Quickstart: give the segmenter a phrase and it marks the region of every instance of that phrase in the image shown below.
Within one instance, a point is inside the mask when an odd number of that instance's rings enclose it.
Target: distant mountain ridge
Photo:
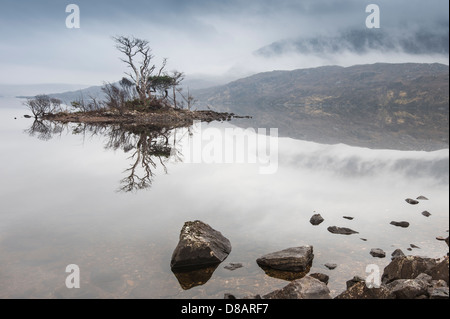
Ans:
[[[254,117],[253,121],[246,124],[261,127],[278,127],[283,135],[328,143],[347,143],[353,145],[384,148],[419,149],[431,150],[438,148],[448,147],[449,103],[449,67],[442,64],[422,64],[412,63],[396,64],[378,63],[369,65],[359,65],[348,67],[330,66],[290,71],[277,71],[261,73],[220,86],[193,92],[202,107],[208,106],[221,111],[229,111]]]

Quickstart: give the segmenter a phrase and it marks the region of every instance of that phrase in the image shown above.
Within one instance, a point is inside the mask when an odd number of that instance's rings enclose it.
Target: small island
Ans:
[[[153,63],[154,57],[148,41],[132,37],[119,36],[113,38],[117,49],[125,56],[121,59],[131,71],[126,73],[126,77],[115,83],[105,83],[102,88],[104,95],[103,99],[91,96],[86,99],[81,97],[64,108],[61,100],[45,95],[38,95],[32,98],[28,98],[25,104],[30,110],[36,120],[48,120],[66,123],[107,124],[144,125],[150,125],[154,127],[169,127],[173,128],[190,126],[196,121],[210,122],[215,121],[228,121],[234,118],[248,118],[248,116],[238,116],[233,113],[224,113],[211,110],[192,110],[195,100],[189,91],[185,94],[180,86],[184,78],[184,73],[176,71],[166,72],[167,59],[163,59],[162,63],[159,68]]]

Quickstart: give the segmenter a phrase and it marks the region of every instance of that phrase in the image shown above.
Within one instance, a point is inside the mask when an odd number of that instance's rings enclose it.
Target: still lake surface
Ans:
[[[448,237],[449,211],[449,149],[432,152],[377,150],[340,145],[327,145],[279,137],[277,169],[276,174],[260,174],[259,163],[218,164],[214,163],[192,163],[183,155],[192,151],[188,143],[212,127],[225,138],[237,122],[204,124],[152,136],[154,143],[144,136],[102,128],[88,128],[75,125],[31,128],[34,120],[22,117],[28,113],[18,99],[0,98],[0,298],[222,298],[226,292],[239,297],[254,294],[265,294],[288,284],[285,280],[268,276],[256,263],[256,259],[264,254],[301,245],[313,245],[315,257],[310,273],[322,272],[330,276],[329,288],[334,296],[345,290],[345,282],[356,275],[366,278],[366,267],[373,263],[382,269],[389,263],[391,253],[398,247],[408,254],[439,258],[449,252],[446,243],[436,240],[436,236]],[[200,220],[212,226],[230,240],[233,248],[229,257],[201,282],[181,283],[170,269],[170,260],[184,222]],[[80,267],[81,289],[66,289],[66,267],[71,263]],[[360,233],[349,236],[331,234],[326,228],[330,226],[350,227]],[[318,226],[312,226],[308,221],[314,213],[320,213],[326,220]],[[372,257],[369,253],[372,248],[382,248],[388,256],[382,259]],[[405,198],[415,198],[421,195],[430,199],[413,206],[405,202]],[[390,221],[409,221],[410,228],[401,228],[390,225]],[[242,263],[243,267],[232,271],[223,268],[230,263]],[[324,267],[325,263],[334,263],[339,266],[332,271]],[[417,245],[421,249],[406,250],[411,244]],[[425,210],[433,214],[428,218],[420,214]],[[224,143],[224,153],[231,145]],[[352,216],[354,220],[347,220],[342,216]],[[147,167],[152,173],[146,179]],[[136,166],[135,174],[129,169]]]

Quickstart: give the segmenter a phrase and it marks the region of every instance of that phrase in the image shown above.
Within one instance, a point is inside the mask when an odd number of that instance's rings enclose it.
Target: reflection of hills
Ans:
[[[105,148],[113,150],[121,150],[129,155],[130,165],[124,172],[127,176],[121,180],[119,191],[126,192],[133,192],[151,187],[154,176],[154,171],[158,165],[162,166],[165,172],[167,172],[165,163],[170,159],[177,161],[181,161],[181,154],[178,148],[178,142],[182,136],[181,134],[177,140],[177,129],[150,126],[118,125],[80,124],[65,124],[48,121],[35,120],[31,126],[26,132],[31,136],[34,136],[42,140],[49,140],[55,135],[59,135],[66,131],[76,135],[91,136],[98,135],[106,137]]]
[[[262,73],[217,87],[198,91],[194,93],[202,105],[210,105],[215,109],[253,116],[251,121],[236,121],[237,125],[260,127],[278,127],[280,135],[323,143],[343,143],[351,145],[381,148],[416,150],[434,150],[448,147],[449,135],[449,73],[448,66],[439,64],[380,64],[362,65],[345,68],[335,66],[289,71],[278,71]]]

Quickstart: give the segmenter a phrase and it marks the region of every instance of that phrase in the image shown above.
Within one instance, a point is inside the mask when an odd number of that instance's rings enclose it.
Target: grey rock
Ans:
[[[312,273],[314,274],[310,274],[309,276],[319,280],[324,283],[327,284],[328,284],[329,280],[329,276],[325,274],[321,273]]]
[[[428,290],[428,293],[430,297],[430,299],[449,299],[449,287],[439,287],[435,288],[432,288]]]
[[[263,296],[263,299],[331,299],[330,292],[326,284],[317,279],[310,276],[307,276],[303,278],[293,281],[283,288],[272,292],[268,294]]]
[[[233,271],[237,269],[241,268],[244,266],[240,263],[230,263],[230,264],[224,267],[224,268],[228,270]]]
[[[363,282],[365,283],[365,279],[361,277],[357,276],[354,276],[352,279],[347,281],[346,284],[347,289],[351,288],[353,286],[358,283]]]
[[[358,232],[353,230],[349,228],[333,226],[331,226],[327,228],[328,231],[334,234],[340,234],[345,235],[358,234]]]
[[[324,221],[323,217],[319,214],[315,214],[311,217],[310,222],[311,224],[316,226],[320,224]]]
[[[432,282],[432,276],[431,276],[427,274],[423,273],[419,275],[414,279],[419,280],[420,280],[428,284],[431,284]]]
[[[406,228],[410,226],[410,224],[408,222],[404,221],[399,222],[393,221],[389,224],[399,227]]]
[[[420,195],[422,196],[417,197],[417,200],[428,200],[428,198],[427,197]]]
[[[416,249],[420,249],[420,247],[416,245],[412,244],[410,244],[410,247]]]
[[[390,291],[391,295],[396,299],[414,299],[420,296],[427,294],[428,290],[428,286],[424,281],[415,279],[398,279],[387,285],[387,287]]]
[[[378,248],[373,248],[375,249],[371,249],[370,254],[374,257],[381,258],[385,258],[386,256],[386,254],[382,249]]]
[[[430,258],[426,258],[415,256],[405,256],[393,259],[384,269],[382,277],[382,282],[387,284],[396,280],[401,279],[415,279],[419,274],[425,273],[431,275],[430,272],[437,264],[435,260]]]
[[[368,288],[365,282],[358,282],[342,293],[334,299],[393,299],[389,289],[387,289],[385,285],[382,285],[378,288]]]
[[[207,267],[218,264],[224,260],[229,254],[232,248],[229,240],[222,235],[222,234],[203,222],[197,220],[193,222],[186,222],[181,230],[179,242],[172,255],[171,262],[171,266],[172,270],[191,269]]]
[[[434,280],[442,280],[446,282],[448,286],[449,284],[449,259],[447,256],[446,258],[433,267],[428,273],[433,279]]]
[[[333,269],[337,268],[337,264],[330,263],[326,263],[324,266],[329,269],[331,270],[335,270]]]
[[[432,214],[427,211],[423,211],[422,214],[422,215],[426,217],[430,217]]]
[[[401,249],[396,249],[391,255],[392,259],[396,259],[395,258],[406,256],[405,255]]]
[[[303,272],[309,269],[312,263],[314,257],[313,252],[313,246],[303,246],[301,247],[295,247],[272,253],[263,256],[257,259],[258,265],[262,267],[266,267],[278,270],[286,271],[299,272]]]
[[[405,200],[406,202],[412,205],[416,205],[419,204],[419,201],[409,198]]]

